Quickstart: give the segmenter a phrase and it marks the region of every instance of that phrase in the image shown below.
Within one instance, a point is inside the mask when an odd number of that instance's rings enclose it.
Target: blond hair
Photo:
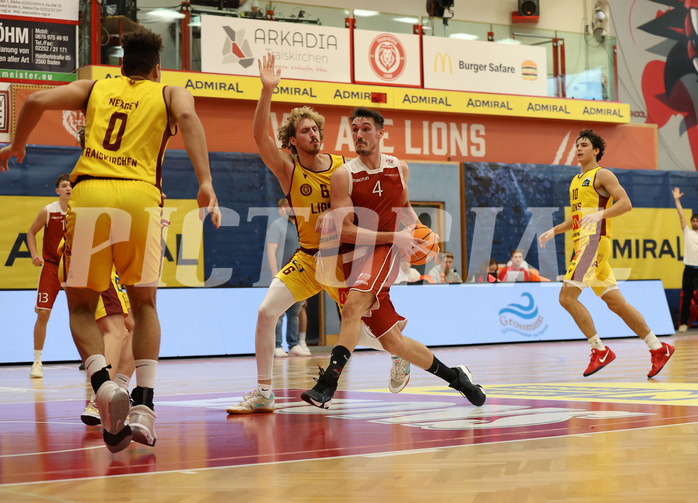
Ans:
[[[324,127],[325,121],[324,117],[312,108],[308,106],[293,108],[278,130],[277,138],[281,143],[283,148],[290,150],[295,156],[297,153],[295,146],[291,144],[290,139],[296,136],[296,125],[302,120],[307,118],[315,122],[318,128],[320,136],[320,142],[322,143],[324,136]]]

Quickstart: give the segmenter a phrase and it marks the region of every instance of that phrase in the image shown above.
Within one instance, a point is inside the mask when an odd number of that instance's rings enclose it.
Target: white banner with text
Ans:
[[[424,88],[434,89],[496,93],[537,96],[547,96],[547,61],[545,48],[492,42],[471,41],[434,37],[423,37],[423,50]]]
[[[351,81],[350,66],[350,46],[349,29],[300,24],[202,15],[201,20],[202,72],[252,76],[259,76],[257,61],[270,52],[275,56],[276,67],[281,69],[282,78],[347,83]]]
[[[355,82],[360,83],[397,85],[404,86],[420,86],[420,62],[419,35],[388,33],[376,31],[360,30],[354,30],[354,62]]]

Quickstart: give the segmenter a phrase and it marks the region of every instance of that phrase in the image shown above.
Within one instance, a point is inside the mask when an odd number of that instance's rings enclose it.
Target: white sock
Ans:
[[[42,350],[34,350],[34,363],[41,363]]]
[[[262,396],[263,396],[267,399],[271,397],[272,393],[271,384],[266,384],[258,383],[257,388]]]
[[[155,387],[155,381],[158,362],[157,360],[147,359],[139,359],[135,360],[136,380],[137,386],[152,389]]]
[[[299,332],[299,345],[302,347],[306,347],[306,332]]]
[[[116,382],[118,386],[127,391],[128,393],[130,382],[130,376],[125,375],[120,373],[117,373],[114,378],[114,382]]]
[[[598,334],[597,334],[592,337],[588,339],[588,341],[593,349],[596,349],[602,351],[606,349],[605,346],[599,337]]]
[[[648,335],[643,339],[644,341],[648,346],[650,350],[654,350],[658,349],[662,347],[662,344],[651,330]]]
[[[85,367],[88,378],[91,378],[94,373],[101,370],[108,366],[104,355],[100,354],[95,354],[88,357],[85,361]]]

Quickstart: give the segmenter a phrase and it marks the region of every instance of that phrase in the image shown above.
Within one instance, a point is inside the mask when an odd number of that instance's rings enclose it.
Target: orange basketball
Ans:
[[[422,249],[417,249],[409,256],[409,260],[412,265],[422,265],[435,258],[439,251],[438,240],[438,236],[428,227],[419,223],[412,231],[413,237],[427,241],[419,247]]]

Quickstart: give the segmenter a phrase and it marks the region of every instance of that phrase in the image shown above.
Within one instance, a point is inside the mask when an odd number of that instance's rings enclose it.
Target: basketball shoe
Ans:
[[[90,426],[94,426],[99,425],[101,421],[99,412],[97,408],[94,400],[90,400],[86,406],[80,417],[83,423]]]
[[[650,372],[648,373],[648,377],[653,377],[660,372],[665,365],[674,353],[675,349],[674,347],[666,343],[662,343],[662,347],[655,350],[650,350],[651,358],[651,362],[652,366]]]
[[[275,395],[272,393],[270,398],[266,398],[260,393],[259,389],[256,389],[251,392],[245,394],[242,401],[237,404],[227,408],[227,412],[230,414],[238,414],[265,413],[274,412],[276,408],[275,403]]]
[[[479,407],[485,403],[486,399],[486,394],[483,388],[478,384],[474,384],[472,381],[472,375],[468,368],[462,364],[454,368],[458,373],[458,377],[448,385],[450,387],[458,391],[474,405]]]
[[[606,350],[599,350],[592,347],[591,353],[591,357],[589,365],[583,374],[585,378],[597,372],[613,361],[616,357],[615,353],[606,346]]]
[[[156,442],[157,438],[154,427],[154,422],[156,418],[156,413],[146,405],[135,405],[130,408],[129,415],[129,425],[131,429],[133,441],[150,446],[154,446]]]
[[[312,389],[302,393],[301,398],[308,403],[317,407],[325,409],[328,409],[338,384],[337,380],[330,379],[326,374],[325,370],[320,367],[319,370],[319,377],[315,378],[316,384]]]
[[[298,344],[292,348],[288,351],[288,356],[312,356],[312,354],[309,349]]]
[[[109,380],[103,383],[97,392],[95,401],[100,417],[100,422],[102,426],[104,440],[109,450],[114,453],[125,449],[130,443],[132,435],[130,427],[126,423],[126,418],[129,414],[130,402],[129,394],[114,382]]]
[[[410,375],[410,363],[398,356],[392,355],[391,357],[392,361],[392,365],[390,373],[389,384],[389,390],[393,393],[398,393],[405,388],[409,381]]]
[[[34,362],[31,368],[30,374],[30,378],[41,378],[43,377],[42,368],[42,363],[40,362]]]

